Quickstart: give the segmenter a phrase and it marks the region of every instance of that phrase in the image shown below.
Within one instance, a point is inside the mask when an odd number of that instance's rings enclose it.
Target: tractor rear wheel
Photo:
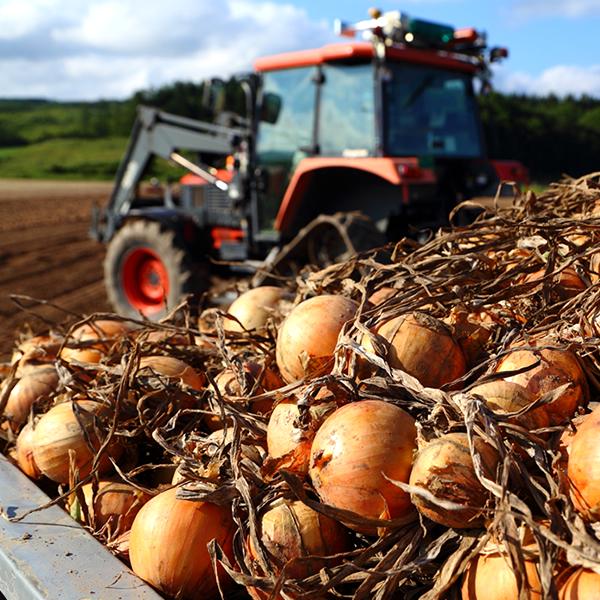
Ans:
[[[108,298],[115,310],[121,315],[138,318],[142,315],[152,320],[157,320],[163,317],[178,304],[185,295],[194,291],[193,270],[183,246],[178,243],[176,233],[171,230],[164,230],[158,222],[140,220],[125,224],[110,241],[104,262],[104,278]]]

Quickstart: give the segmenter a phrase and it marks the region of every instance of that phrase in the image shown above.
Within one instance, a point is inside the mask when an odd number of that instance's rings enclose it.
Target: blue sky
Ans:
[[[42,97],[66,100],[128,97],[135,90],[163,85],[178,80],[198,80],[215,75],[224,76],[251,68],[253,58],[266,54],[321,45],[333,41],[332,24],[335,17],[352,22],[366,17],[368,8],[374,4],[384,10],[401,10],[415,17],[433,20],[458,27],[473,26],[487,32],[490,45],[507,46],[510,52],[509,59],[496,69],[495,84],[500,91],[534,94],[588,94],[600,99],[600,0],[416,0],[369,2],[354,0],[167,0],[0,0],[0,97]]]

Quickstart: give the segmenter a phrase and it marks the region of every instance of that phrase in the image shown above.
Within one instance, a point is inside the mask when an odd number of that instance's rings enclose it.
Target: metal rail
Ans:
[[[2,512],[0,519],[0,598],[4,595],[7,600],[146,600],[158,600],[162,597],[136,576],[64,511],[56,506],[31,514],[20,522],[12,522],[7,519],[20,515],[28,510],[45,504],[50,500],[36,485],[0,454],[0,505]]]

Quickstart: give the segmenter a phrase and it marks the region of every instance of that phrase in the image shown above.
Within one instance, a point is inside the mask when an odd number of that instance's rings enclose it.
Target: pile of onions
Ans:
[[[471,561],[463,578],[461,590],[462,600],[517,600],[520,596],[515,570],[510,561],[509,556],[499,548],[494,552],[481,553]],[[522,581],[521,586],[527,585],[529,592],[528,596],[529,600],[543,600],[543,591],[538,572],[537,559],[534,555],[525,554],[524,561],[526,583]]]
[[[286,576],[293,578],[304,578],[319,572],[327,563],[322,557],[338,554],[349,550],[349,541],[346,529],[338,522],[313,510],[299,501],[279,499],[267,507],[259,517],[259,537],[264,546],[275,574],[279,574],[289,561],[296,561],[286,567]],[[250,587],[249,592],[252,597],[258,600],[268,598],[269,594]],[[258,553],[250,537],[247,545],[251,557],[255,558]]]
[[[41,366],[29,370],[23,375],[13,388],[10,393],[4,412],[4,416],[14,423],[21,424],[27,420],[31,409],[34,403],[48,398],[56,391],[59,381],[58,374],[55,368],[51,366]]]
[[[525,388],[519,384],[504,380],[497,380],[478,385],[472,388],[469,392],[483,398],[492,411],[499,414],[513,413],[521,411],[535,402],[535,396]],[[510,419],[529,429],[541,429],[549,426],[549,418],[543,407],[539,407]]]
[[[318,431],[312,443],[309,474],[316,491],[325,504],[351,511],[363,517],[391,519],[404,517],[413,512],[409,494],[387,479],[408,483],[416,444],[416,431],[414,419],[402,409],[388,402],[377,400],[364,400],[343,406],[328,417]],[[371,535],[376,534],[376,527],[348,524],[353,529]]]
[[[411,494],[412,501],[422,515],[446,527],[467,528],[481,526],[484,520],[484,510],[490,498],[489,493],[480,482],[476,474],[469,446],[468,436],[464,433],[449,433],[427,443],[419,450],[410,475],[410,485],[420,487],[442,501],[451,501],[463,508],[444,508],[432,500],[416,492]],[[480,456],[483,470],[486,477],[494,481],[498,457],[496,450],[475,436],[474,441],[475,452]]]
[[[60,357],[68,363],[75,361],[83,363],[99,363],[104,355],[109,351],[110,347],[114,341],[124,335],[128,334],[132,328],[126,321],[106,319],[92,321],[74,329],[71,336],[76,343],[71,346],[68,341],[60,353]]]
[[[559,588],[558,593],[559,600],[597,600],[600,596],[600,574],[588,569],[582,568],[577,568]]]
[[[104,527],[107,537],[111,539],[124,533],[130,529],[137,514],[145,503],[150,500],[150,496],[131,485],[122,481],[100,480],[97,484],[97,493],[93,494],[94,484],[88,483],[81,487],[89,516],[90,522],[86,521],[84,512],[80,509],[80,520],[94,527],[96,531]],[[73,502],[70,512],[73,516],[75,506]]]
[[[542,407],[547,414],[551,425],[557,425],[565,422],[573,415],[577,408],[587,402],[588,396],[588,386],[585,374],[580,365],[575,355],[568,351],[549,348],[537,350],[519,350],[517,346],[513,351],[503,357],[499,362],[495,370],[499,373],[518,370],[534,365],[539,361],[538,365],[518,375],[505,377],[506,381],[516,383],[524,387],[537,398],[565,384],[571,384],[561,395],[552,402]],[[540,346],[544,344],[543,340],[529,341],[531,346]]]
[[[294,308],[286,318],[279,330],[276,347],[276,358],[278,367],[285,381],[289,383],[311,376],[315,376],[329,372],[333,366],[333,355],[338,339],[339,334],[344,324],[355,316],[358,307],[357,303],[346,297],[335,295],[322,295],[304,301]]]
[[[33,479],[38,479],[41,475],[41,473],[35,462],[33,455],[33,435],[34,431],[32,426],[30,423],[26,423],[19,433],[16,441],[15,452],[15,458],[20,469],[28,476]]]
[[[262,286],[247,291],[241,294],[231,305],[228,310],[228,314],[232,316],[236,319],[225,319],[223,323],[225,331],[238,332],[263,328],[274,312],[288,295],[284,289],[273,286]]]
[[[182,500],[176,498],[177,489],[173,488],[160,493],[144,505],[137,515],[131,527],[129,553],[132,569],[140,577],[168,596],[175,596],[181,599],[209,598],[218,593],[216,581],[207,547],[208,543],[214,538],[228,556],[232,555],[232,539],[235,528],[229,507],[205,502]]]
[[[78,468],[80,478],[87,476],[91,471],[93,458],[101,443],[96,434],[94,425],[97,417],[109,417],[110,409],[105,405],[94,401],[81,399],[74,402],[66,402],[56,405],[43,415],[35,426],[32,438],[33,459],[41,473],[54,481],[61,483],[69,483],[70,455],[73,456],[74,464]],[[107,453],[117,457],[121,450],[121,446],[115,445],[99,460],[99,473],[105,472],[112,467]],[[78,407],[78,417],[74,414],[73,403]],[[92,446],[88,445],[86,438],[88,438]]]
[[[585,518],[591,521],[600,521],[600,407],[585,417],[583,423],[572,437],[568,451],[568,476],[571,486],[571,497],[576,508]]]
[[[376,333],[389,342],[389,347],[386,358],[391,367],[402,370],[416,378],[425,387],[438,388],[464,375],[466,371],[466,363],[464,355],[460,347],[454,339],[449,329],[444,323],[429,315],[415,312],[411,314],[396,317],[377,326]],[[363,345],[369,352],[373,352],[373,346],[369,336],[364,336]]]

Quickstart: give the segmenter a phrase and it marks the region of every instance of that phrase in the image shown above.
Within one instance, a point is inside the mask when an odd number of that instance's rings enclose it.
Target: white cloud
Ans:
[[[558,65],[547,69],[537,76],[524,73],[507,71],[503,66],[495,69],[494,85],[497,90],[508,93],[519,93],[542,96],[552,94],[562,97],[569,95],[578,96],[585,95],[600,97],[600,65],[586,67],[563,65]]]
[[[304,10],[289,4],[279,4],[266,0],[225,0],[218,5],[194,0],[86,0],[28,0],[27,4],[14,0],[0,4],[0,22],[11,24],[11,34],[0,35],[0,68],[3,80],[0,94],[5,97],[41,96],[58,99],[85,99],[125,97],[142,88],[155,87],[181,79],[198,81],[205,77],[218,75],[223,77],[251,68],[253,60],[261,55],[317,46],[334,40],[328,24],[311,20]]]
[[[600,14],[600,0],[516,0],[512,3],[511,10],[511,14],[524,20],[534,19],[546,16],[554,16],[576,18]]]

